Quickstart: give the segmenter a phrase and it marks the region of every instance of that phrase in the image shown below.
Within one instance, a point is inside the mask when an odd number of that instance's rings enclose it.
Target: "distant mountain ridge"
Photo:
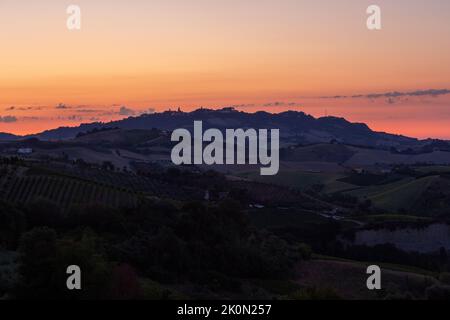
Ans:
[[[97,129],[112,127],[123,129],[156,129],[171,131],[178,128],[192,129],[194,121],[202,121],[204,129],[215,128],[223,130],[229,128],[280,129],[280,134],[283,141],[297,143],[314,143],[335,141],[341,143],[375,147],[380,146],[386,147],[393,146],[413,146],[420,142],[418,139],[392,134],[372,131],[365,123],[352,123],[342,118],[332,117],[315,118],[302,112],[296,111],[290,111],[274,114],[262,111],[254,113],[249,113],[229,108],[214,110],[201,108],[191,112],[173,111],[167,111],[159,113],[141,115],[107,123],[96,122],[73,127],[62,127],[42,132],[38,134],[21,137],[7,134],[0,134],[0,139],[7,140],[13,140],[36,137],[42,140],[66,140],[75,138],[78,134]]]
[[[7,133],[1,132],[0,133],[0,140],[8,140],[12,141],[17,140],[22,138],[22,137]]]

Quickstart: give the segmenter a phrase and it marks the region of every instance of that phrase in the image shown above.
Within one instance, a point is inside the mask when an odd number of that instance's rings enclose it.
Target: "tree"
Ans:
[[[99,248],[99,239],[92,231],[84,230],[73,238],[58,239],[55,230],[42,226],[24,234],[21,240],[19,249],[21,266],[19,270],[22,280],[17,291],[18,298],[45,299],[94,299],[105,298],[111,281],[111,268]],[[66,283],[67,277],[66,270],[69,265],[78,265],[82,272],[82,290],[67,291]]]
[[[110,161],[103,161],[102,165],[102,169],[104,170],[115,171],[115,167],[113,163]]]
[[[450,300],[450,286],[444,285],[435,285],[426,289],[426,296],[428,300]]]
[[[0,248],[4,247],[8,249],[14,249],[17,247],[20,236],[25,231],[26,223],[25,215],[20,211],[3,202],[0,202]]]
[[[57,293],[51,285],[54,281],[57,261],[56,231],[47,227],[36,228],[24,234],[20,242],[19,252],[21,256],[21,265],[19,271],[23,280],[19,290],[19,296],[30,298],[57,298]]]
[[[111,287],[111,291],[110,295],[112,299],[117,300],[124,300],[139,299],[143,294],[142,290],[139,283],[138,276],[134,268],[127,264],[123,264],[115,267],[112,271]]]
[[[57,203],[46,199],[41,198],[37,198],[26,205],[25,209],[28,227],[29,228],[46,226],[47,227],[56,228],[61,226],[62,220],[62,215],[61,210]]]

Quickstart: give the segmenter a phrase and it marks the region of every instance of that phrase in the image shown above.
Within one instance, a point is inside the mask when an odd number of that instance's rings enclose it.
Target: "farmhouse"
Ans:
[[[19,148],[17,151],[18,154],[24,155],[28,155],[33,153],[33,149],[31,148]]]

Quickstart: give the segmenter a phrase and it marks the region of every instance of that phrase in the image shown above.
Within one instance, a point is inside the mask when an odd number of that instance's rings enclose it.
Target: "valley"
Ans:
[[[259,165],[173,165],[170,156],[174,144],[171,140],[172,124],[164,120],[167,114],[131,118],[111,126],[93,124],[69,129],[70,137],[61,129],[33,137],[0,140],[0,220],[9,222],[2,225],[0,250],[7,259],[8,267],[0,268],[0,294],[9,294],[18,282],[17,256],[24,253],[23,241],[30,237],[30,245],[48,236],[56,245],[79,253],[90,252],[84,259],[101,270],[106,263],[111,272],[126,272],[144,292],[131,290],[127,294],[145,297],[242,298],[252,291],[257,299],[285,299],[346,298],[390,299],[397,297],[423,299],[432,295],[435,287],[446,286],[450,265],[447,255],[450,230],[450,152],[446,141],[423,141],[373,132],[364,125],[348,123],[341,119],[314,119],[298,113],[286,115],[248,114],[228,110],[226,114],[238,123],[242,116],[249,125],[262,126],[261,118],[275,126],[278,116],[288,123],[291,117],[301,123],[280,130],[280,166],[278,175],[261,177]],[[381,293],[369,294],[357,282],[365,276],[364,266],[375,263],[384,266],[389,284]],[[171,113],[170,118],[176,125],[199,116],[206,128],[224,113],[220,111],[201,110],[191,113]],[[142,128],[155,117],[159,126],[149,129]],[[352,288],[338,284],[343,279],[354,284]],[[45,139],[56,132],[65,139]],[[366,145],[357,145],[361,136],[368,141]],[[179,271],[191,269],[179,279]],[[336,132],[343,135],[341,141],[336,140]]]

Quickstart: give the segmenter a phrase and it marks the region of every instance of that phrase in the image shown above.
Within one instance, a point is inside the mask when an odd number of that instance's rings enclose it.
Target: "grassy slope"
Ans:
[[[397,292],[410,292],[415,298],[424,299],[424,292],[427,287],[438,282],[434,276],[435,275],[419,269],[415,269],[405,266],[391,265],[347,260],[330,257],[316,257],[316,259],[300,263],[297,269],[298,278],[297,283],[305,287],[332,288],[341,298],[348,299],[381,299],[390,294],[394,294]],[[368,276],[366,273],[367,267],[373,264],[380,265],[382,272],[382,291],[371,291],[367,289],[366,284]]]
[[[345,176],[344,174],[334,173],[320,173],[308,172],[293,170],[284,170],[279,172],[279,174],[274,176],[262,176],[257,172],[250,172],[240,175],[243,177],[257,181],[267,183],[271,183],[283,186],[292,187],[301,189],[305,189],[314,185],[319,184],[323,184],[327,186],[331,189],[332,188],[338,189],[340,184],[345,189],[352,186],[344,183],[340,183],[336,180],[341,178]]]
[[[389,184],[381,185],[374,185],[366,187],[357,187],[347,192],[350,195],[363,199],[370,199],[376,207],[395,212],[402,208],[407,210],[413,207],[415,203],[430,186],[434,182],[440,177],[438,176],[430,176],[418,179],[406,178]]]

